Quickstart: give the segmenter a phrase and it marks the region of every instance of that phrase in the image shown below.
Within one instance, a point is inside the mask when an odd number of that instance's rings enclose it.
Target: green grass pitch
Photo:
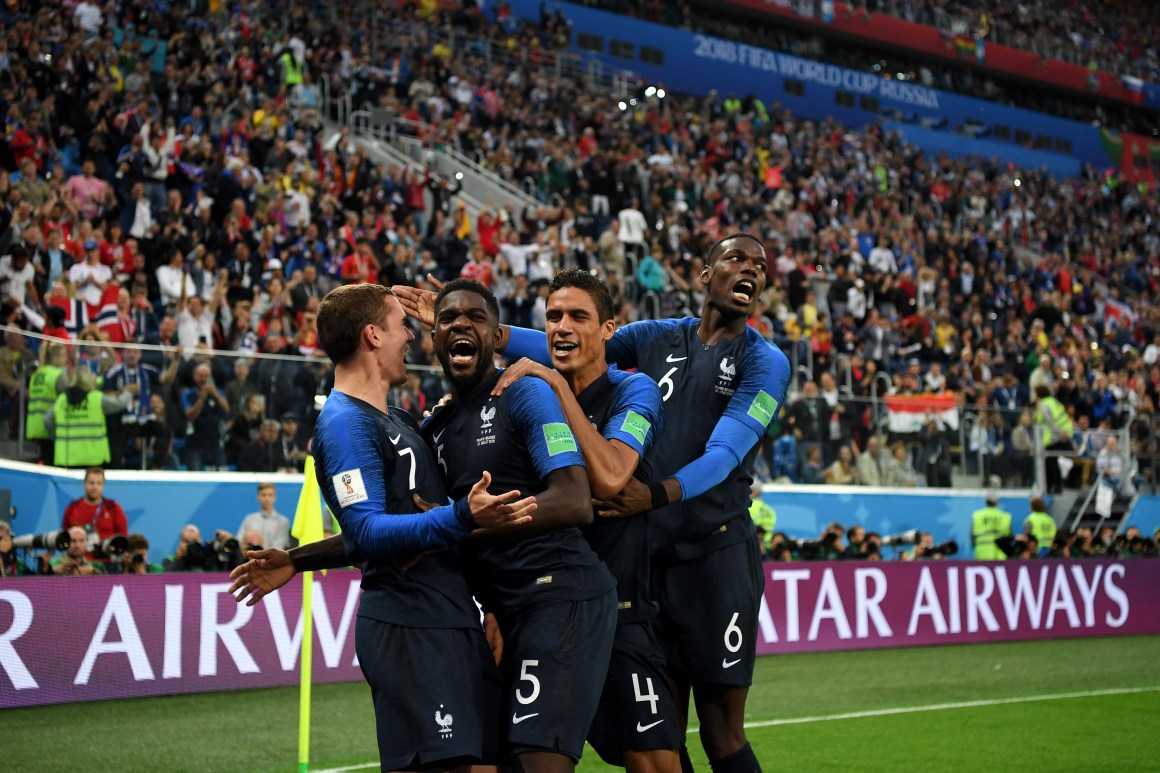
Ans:
[[[749,738],[766,771],[1118,771],[1160,771],[1155,739],[1160,735],[1160,637],[1123,637],[761,657],[748,705]],[[241,771],[287,773],[296,770],[297,693],[295,688],[274,689],[18,709],[1,712],[3,770],[60,769],[202,773]],[[369,693],[364,683],[314,687],[311,770],[358,766],[358,770],[375,770],[376,751]],[[578,769],[583,773],[610,770],[589,750]],[[694,733],[689,743],[697,770],[709,770]]]

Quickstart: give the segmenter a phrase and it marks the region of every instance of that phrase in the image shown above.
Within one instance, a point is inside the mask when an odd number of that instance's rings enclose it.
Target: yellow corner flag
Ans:
[[[301,773],[307,773],[309,761],[311,688],[313,630],[312,609],[313,571],[302,572],[303,582],[302,600],[303,620],[303,634],[301,642],[301,657],[298,767]],[[321,492],[318,485],[313,457],[309,455],[305,459],[304,479],[296,510],[291,532],[300,545],[320,541],[323,537]]]
[[[291,531],[292,536],[297,539],[300,545],[316,542],[323,539],[322,509],[321,492],[316,478],[313,456],[308,454],[305,461],[304,479],[297,505]]]

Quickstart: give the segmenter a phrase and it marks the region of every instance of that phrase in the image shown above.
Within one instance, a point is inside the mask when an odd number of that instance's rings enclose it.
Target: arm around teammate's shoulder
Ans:
[[[689,500],[720,484],[762,438],[771,422],[779,413],[786,397],[790,375],[789,361],[780,350],[766,342],[754,331],[747,329],[747,335],[751,335],[750,347],[741,365],[741,380],[724,413],[715,426],[702,455],[672,475],[680,484],[683,500]]]

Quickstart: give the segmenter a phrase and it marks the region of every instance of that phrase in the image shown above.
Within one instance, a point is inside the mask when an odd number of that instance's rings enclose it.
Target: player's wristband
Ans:
[[[457,521],[463,526],[472,530],[477,528],[477,524],[471,512],[468,500],[465,498],[460,500],[455,501],[453,505],[453,512]]]
[[[649,488],[651,495],[651,507],[655,510],[663,507],[669,504],[669,500],[668,493],[662,481],[658,481],[651,484]]]

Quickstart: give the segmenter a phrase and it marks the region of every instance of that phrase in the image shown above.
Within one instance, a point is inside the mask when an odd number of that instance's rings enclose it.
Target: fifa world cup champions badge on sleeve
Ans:
[[[778,404],[777,400],[762,389],[754,398],[747,412],[749,416],[761,423],[764,426],[768,427],[769,424],[777,414]]]
[[[361,469],[355,469],[342,472],[332,477],[335,492],[340,509],[356,503],[365,501],[369,498],[362,478]]]
[[[627,413],[620,429],[635,438],[639,443],[644,444],[649,431],[651,428],[651,422],[642,415],[630,409]]]
[[[543,425],[544,436],[549,456],[555,456],[561,453],[570,452],[576,452],[578,448],[575,438],[569,426],[565,423],[550,423]]]

